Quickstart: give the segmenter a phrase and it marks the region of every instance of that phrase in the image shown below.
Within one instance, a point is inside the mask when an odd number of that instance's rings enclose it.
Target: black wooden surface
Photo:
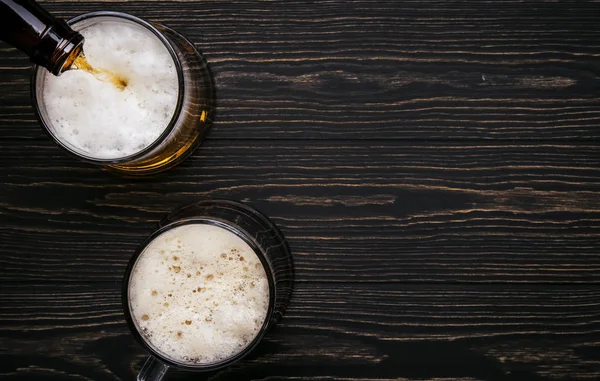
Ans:
[[[256,380],[599,380],[600,370],[600,3],[591,1],[230,1],[167,1],[42,2],[63,18],[94,10],[119,10],[174,27],[194,41],[208,59],[217,85],[218,111],[213,130],[204,145],[184,164],[160,176],[142,180],[121,179],[74,160],[52,144],[35,121],[29,98],[30,65],[25,57],[3,44],[0,48],[0,375],[5,380],[132,380],[146,355],[127,331],[120,305],[120,280],[129,257],[167,211],[202,197],[241,199],[269,214],[288,237],[297,268],[297,288],[287,315],[250,358],[231,368],[208,376],[173,371],[167,379]]]

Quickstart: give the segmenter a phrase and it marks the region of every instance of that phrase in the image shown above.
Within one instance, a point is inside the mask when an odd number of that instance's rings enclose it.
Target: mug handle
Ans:
[[[154,357],[150,356],[145,362],[139,373],[137,377],[137,381],[160,381],[168,371],[169,366],[158,360]]]

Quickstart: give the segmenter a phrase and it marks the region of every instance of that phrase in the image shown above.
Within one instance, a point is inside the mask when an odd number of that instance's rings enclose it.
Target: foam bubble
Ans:
[[[122,92],[111,83],[99,81],[92,74],[79,70],[70,70],[57,77],[47,74],[43,83],[43,98],[51,128],[58,138],[77,151],[97,159],[115,159],[135,154],[148,146],[158,138],[167,126],[175,111],[178,95],[178,79],[173,60],[167,49],[153,33],[139,25],[124,21],[103,21],[80,30],[85,39],[84,49],[87,61],[94,67],[100,67],[126,78],[129,84]]]
[[[221,227],[203,224],[192,224],[174,228],[155,238],[146,248],[137,260],[129,282],[130,307],[132,316],[145,339],[164,356],[179,362],[194,364],[210,364],[230,358],[241,351],[256,337],[266,318],[269,300],[269,288],[265,270],[252,248],[236,235]]]

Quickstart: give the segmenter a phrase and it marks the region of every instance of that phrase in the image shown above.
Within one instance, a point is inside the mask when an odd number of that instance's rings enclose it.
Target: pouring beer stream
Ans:
[[[92,75],[100,81],[104,82],[111,83],[118,89],[122,91],[127,87],[128,83],[127,78],[112,72],[106,69],[99,67],[92,66],[87,60],[82,50],[78,57],[74,61],[72,65],[68,70],[81,70],[86,72]]]

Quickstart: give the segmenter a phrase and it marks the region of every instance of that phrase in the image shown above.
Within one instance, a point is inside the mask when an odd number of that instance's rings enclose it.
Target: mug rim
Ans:
[[[228,366],[242,359],[252,352],[261,341],[267,332],[273,316],[275,300],[275,288],[273,272],[268,262],[267,257],[260,246],[253,241],[248,233],[232,222],[209,216],[200,216],[184,218],[162,225],[145,239],[138,247],[129,261],[123,278],[122,289],[122,305],[128,327],[136,340],[155,358],[171,367],[197,372],[218,370]],[[131,313],[129,299],[129,283],[135,264],[146,248],[151,242],[165,232],[177,227],[198,224],[217,226],[223,228],[239,237],[252,248],[263,266],[267,277],[269,288],[269,302],[266,315],[260,329],[252,341],[239,352],[228,358],[214,363],[193,365],[177,362],[162,355],[146,341],[139,331]]]
[[[49,127],[53,123],[47,123],[42,115],[40,102],[37,95],[37,85],[39,72],[46,69],[38,65],[33,65],[33,71],[30,90],[35,115],[41,125],[46,133],[57,145],[65,150],[70,154],[84,161],[91,163],[100,165],[121,164],[137,161],[153,150],[165,140],[173,130],[182,111],[185,91],[184,75],[182,65],[172,45],[166,37],[151,23],[142,19],[127,13],[112,11],[94,11],[75,16],[66,22],[70,26],[89,19],[101,17],[109,17],[131,21],[148,30],[157,37],[168,51],[174,63],[177,75],[178,87],[178,94],[177,103],[170,121],[160,135],[149,145],[140,151],[134,153],[127,156],[115,158],[97,158],[89,156],[70,147],[62,141],[58,137]]]

